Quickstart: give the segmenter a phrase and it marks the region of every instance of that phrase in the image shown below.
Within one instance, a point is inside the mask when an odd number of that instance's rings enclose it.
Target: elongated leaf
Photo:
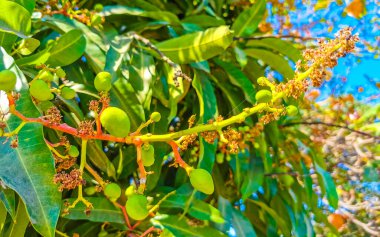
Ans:
[[[261,60],[268,65],[274,70],[278,71],[280,73],[284,76],[285,80],[292,79],[294,75],[294,73],[287,60],[280,56],[269,51],[261,49],[246,49],[245,51],[248,56]]]
[[[2,154],[0,161],[0,177],[5,184],[19,194],[26,205],[30,220],[36,230],[44,236],[54,236],[54,230],[57,222],[60,209],[60,194],[56,186],[52,181],[55,171],[53,157],[44,140],[43,133],[41,125],[31,123],[25,125],[18,135],[18,148],[11,148],[4,137],[0,138],[0,154]],[[28,117],[38,117],[39,113],[32,102],[29,94],[27,90],[27,82],[21,71],[16,67],[12,58],[1,48],[1,60],[0,69],[9,68],[16,73],[18,82],[17,83],[21,97],[18,101],[16,108],[23,114]],[[13,130],[20,124],[20,120],[13,116],[4,120],[8,130]]]
[[[4,205],[7,211],[13,219],[15,218],[16,208],[15,197],[15,193],[13,190],[9,189],[1,189],[0,187],[0,199]]]
[[[35,6],[35,0],[14,0],[14,2],[16,2],[22,6],[29,11],[30,14],[32,14]]]
[[[192,62],[197,62],[209,59],[221,53],[232,43],[233,37],[232,33],[227,26],[222,26],[215,28],[211,28],[205,31],[185,35],[172,39],[156,44],[159,50],[163,52],[167,56],[175,62],[178,63],[184,64]]]
[[[253,104],[254,104],[256,100],[255,97],[256,92],[251,81],[245,76],[245,74],[231,63],[227,62],[225,62],[219,59],[215,59],[216,64],[223,68],[228,75],[232,82],[234,84],[240,87],[244,92],[246,100]]]
[[[216,98],[213,87],[206,73],[199,70],[195,70],[195,75],[192,84],[197,94],[200,106],[199,117],[200,115],[199,122],[202,123],[207,123],[207,121],[216,117],[217,115],[217,105]],[[198,167],[205,169],[211,173],[215,161],[216,143],[212,144],[208,143],[202,138],[200,138],[200,149]]]
[[[124,60],[123,60],[130,48],[132,42],[132,38],[128,37],[115,37],[115,38],[111,43],[109,50],[107,51],[106,58],[106,62],[104,70],[108,72],[112,75],[112,82],[115,82],[120,74],[120,68]]]
[[[242,198],[244,200],[246,199],[258,190],[261,185],[263,184],[264,178],[264,166],[262,161],[260,157],[255,157],[251,155],[248,172],[245,176],[244,174],[244,180],[241,188]]]
[[[223,223],[224,221],[218,209],[217,209],[211,205],[203,201],[195,199],[196,200],[193,200],[190,207],[188,211],[189,215],[201,220],[210,220],[216,223]],[[177,194],[172,196],[171,196],[163,202],[160,206],[160,208],[177,208],[184,209],[186,205],[188,199],[188,195],[183,195]]]
[[[52,66],[65,66],[71,64],[82,56],[85,50],[86,46],[86,41],[83,34],[80,30],[72,30],[67,33],[63,35],[51,49],[50,52],[50,56],[47,62],[49,64]]]
[[[39,51],[39,52],[27,57],[19,58],[21,59],[16,60],[16,64],[21,67],[21,66],[28,65],[40,65],[45,63],[49,58],[51,54],[49,51],[51,48],[52,47],[48,47],[43,50]]]
[[[231,203],[226,199],[220,196],[218,200],[218,209],[221,211],[222,215],[227,222],[224,226],[225,230],[229,230],[229,225],[232,225],[236,233],[236,236],[255,237],[256,233],[248,219],[244,216],[243,216],[241,212],[232,207]]]
[[[75,208],[70,209],[68,214],[63,216],[64,218],[74,220],[89,220],[95,222],[111,222],[115,223],[126,224],[121,210],[116,208],[110,201],[103,197],[86,197],[87,200],[92,203],[93,207],[90,214],[86,215],[85,211],[86,207],[83,203],[78,203]],[[64,200],[71,203],[76,199],[74,198]],[[63,205],[62,209],[66,208]]]
[[[266,212],[273,217],[277,224],[281,229],[283,232],[285,236],[290,236],[291,234],[290,228],[282,218],[276,212],[276,211],[271,208],[264,203],[259,201],[249,200],[249,201],[254,203],[259,206]]]
[[[13,221],[5,234],[5,237],[17,237],[24,236],[28,223],[29,225],[29,220],[24,203],[20,200],[18,204],[17,212],[16,213],[14,223]]]
[[[167,217],[162,217],[156,218],[152,220],[155,225],[162,226],[172,232],[174,236],[193,237],[208,237],[213,236],[214,237],[223,236],[227,236],[221,232],[220,232],[213,228],[206,226],[190,226],[186,220],[185,219],[181,219],[180,220],[178,216],[165,216]]]
[[[254,4],[250,7],[251,8],[245,10],[241,13],[239,15],[232,26],[232,30],[234,30],[236,36],[242,37],[251,35],[257,29],[258,25],[262,19],[265,12],[266,7],[266,1],[264,0],[259,0]]]
[[[11,33],[23,38],[26,38],[26,35],[29,34],[31,26],[31,14],[24,7],[17,3],[12,1],[0,1],[0,31],[5,32]]]
[[[0,235],[2,234],[5,223],[7,216],[8,213],[7,210],[2,202],[0,202]]]
[[[329,203],[333,208],[337,208],[339,199],[334,182],[334,181],[330,174],[322,168],[316,163],[313,164],[316,166],[316,171],[318,175],[319,175],[323,182],[323,183],[319,185],[323,185],[325,187],[327,198],[329,202]]]
[[[294,62],[296,62],[301,59],[301,55],[299,50],[293,46],[290,42],[282,40],[283,39],[273,38],[263,38],[265,39],[255,40],[249,40],[246,46],[249,47],[263,47],[265,48],[274,50],[286,56]]]
[[[126,15],[139,16],[151,18],[153,19],[166,21],[174,25],[179,25],[180,23],[178,17],[174,14],[170,12],[164,11],[147,11],[139,8],[135,8],[127,6],[113,5],[115,6],[107,6],[103,8],[102,14],[107,17],[109,16],[122,15]]]
[[[223,25],[225,25],[225,23],[223,19],[214,17],[207,15],[191,15],[182,20],[183,23],[190,23],[206,28],[211,27],[215,27]]]

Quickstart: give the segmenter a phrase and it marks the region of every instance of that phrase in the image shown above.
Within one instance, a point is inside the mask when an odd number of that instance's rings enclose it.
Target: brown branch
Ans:
[[[262,35],[264,36],[260,36],[242,37],[234,37],[234,40],[258,40],[270,38],[282,39],[285,38],[297,39],[306,40],[316,40],[321,38],[309,37],[308,37],[293,35]]]
[[[325,126],[334,127],[345,129],[349,131],[354,132],[361,135],[370,137],[376,139],[380,139],[380,137],[379,136],[375,136],[371,134],[357,130],[350,128],[349,127],[345,125],[341,125],[330,123],[321,122],[317,121],[307,122],[303,121],[301,122],[293,122],[281,125],[280,127],[288,127],[298,125],[321,125]]]

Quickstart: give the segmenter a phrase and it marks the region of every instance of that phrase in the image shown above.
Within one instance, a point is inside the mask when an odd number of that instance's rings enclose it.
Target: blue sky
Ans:
[[[380,6],[375,2],[378,0],[366,0],[366,13],[362,18],[357,19],[346,14],[344,10],[351,0],[342,1],[343,5],[339,5],[333,0],[327,7],[316,11],[314,7],[316,0],[312,0],[310,4],[303,4],[301,0],[296,0],[297,10],[288,14],[292,25],[291,29],[297,29],[303,36],[322,37],[333,38],[335,33],[340,29],[347,26],[354,28],[354,33],[358,33],[361,40],[367,41],[373,46],[380,47],[379,43],[380,39]],[[363,43],[359,42],[357,52],[339,60],[338,66],[333,69],[333,79],[325,83],[321,88],[321,100],[333,93],[336,95],[351,93],[358,99],[367,102],[369,97],[380,94],[380,89],[376,87],[376,82],[380,82],[380,58],[376,59],[375,52],[369,52]],[[275,25],[278,21],[274,17],[269,20]],[[380,98],[370,101],[370,103],[380,103]],[[363,87],[364,91],[359,94],[358,87]],[[285,32],[282,34],[288,34],[293,32]],[[377,54],[380,54],[379,50],[377,48]],[[342,78],[346,77],[346,83]]]

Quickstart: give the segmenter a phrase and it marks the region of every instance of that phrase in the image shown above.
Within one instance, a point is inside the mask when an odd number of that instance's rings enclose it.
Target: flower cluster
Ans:
[[[86,181],[82,179],[82,174],[80,170],[78,169],[74,169],[69,172],[71,173],[66,173],[65,171],[55,174],[54,179],[54,183],[60,183],[59,190],[60,191],[62,192],[65,189],[69,190],[74,189],[85,182]]]

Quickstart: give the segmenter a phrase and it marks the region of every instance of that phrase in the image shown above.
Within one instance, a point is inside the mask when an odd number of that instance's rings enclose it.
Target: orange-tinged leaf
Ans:
[[[365,4],[364,0],[353,0],[346,8],[345,10],[349,16],[355,17],[356,18],[360,18],[364,16],[365,12]]]

